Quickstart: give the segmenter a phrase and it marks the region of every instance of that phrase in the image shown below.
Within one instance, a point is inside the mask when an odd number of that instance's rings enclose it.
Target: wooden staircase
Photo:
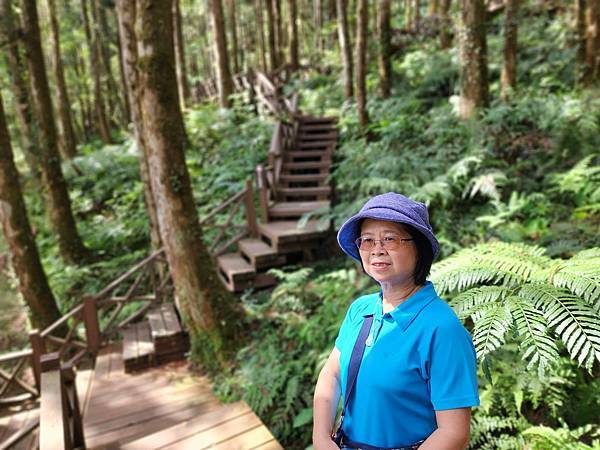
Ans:
[[[280,122],[276,125],[269,152],[269,165],[266,170],[259,166],[257,170],[257,180],[261,210],[261,220],[252,236],[237,241],[237,251],[217,256],[218,274],[229,291],[238,292],[251,288],[267,287],[276,283],[275,278],[266,272],[271,268],[294,262],[311,260],[315,249],[321,246],[329,228],[329,223],[325,227],[316,219],[309,219],[303,228],[298,226],[299,219],[306,214],[328,212],[331,200],[331,187],[328,181],[332,163],[332,155],[336,145],[338,135],[335,118],[294,115],[292,123]]]

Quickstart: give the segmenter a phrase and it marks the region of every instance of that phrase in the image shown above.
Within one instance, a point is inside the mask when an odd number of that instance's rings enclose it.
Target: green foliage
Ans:
[[[489,243],[462,250],[434,266],[432,276],[440,293],[458,292],[451,302],[462,317],[470,317],[474,322],[473,337],[479,360],[483,359],[506,342],[508,330],[513,330],[522,352],[522,358],[529,361],[527,368],[538,366],[540,373],[558,360],[558,349],[555,339],[560,339],[572,358],[591,371],[592,365],[600,360],[600,319],[598,312],[600,301],[600,252],[597,248],[584,251],[569,260],[554,260],[544,255],[543,249],[519,244]]]

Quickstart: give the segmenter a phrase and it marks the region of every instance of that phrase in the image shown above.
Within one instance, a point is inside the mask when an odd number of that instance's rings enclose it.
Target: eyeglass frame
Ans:
[[[385,242],[384,244],[384,239],[391,236],[386,236],[382,239],[373,239],[373,247],[366,249],[361,249],[360,243],[365,238],[358,237],[354,242],[357,247],[359,251],[370,251],[376,247],[376,242],[380,242],[382,247],[387,251],[392,250],[399,248],[406,242],[414,241],[414,238],[398,238],[399,243],[397,247],[390,248],[386,247]],[[372,238],[367,238],[370,239]]]

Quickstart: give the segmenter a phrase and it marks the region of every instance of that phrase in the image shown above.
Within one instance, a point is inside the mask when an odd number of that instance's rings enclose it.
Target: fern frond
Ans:
[[[550,328],[556,327],[554,331],[564,343],[572,358],[590,370],[595,358],[600,362],[600,319],[585,302],[572,294],[548,284],[529,284],[522,287],[518,293],[519,297],[528,298],[532,301],[535,307],[543,311]]]
[[[473,288],[458,295],[451,301],[449,303],[455,310],[458,316],[463,319],[472,314],[474,309],[482,305],[488,306],[487,305],[504,299],[508,290],[507,288],[500,286],[481,286],[483,287]]]
[[[594,308],[597,312],[600,307],[600,256],[596,257],[591,256],[587,258],[575,258],[562,262],[553,270],[551,270],[550,280],[555,287],[565,288],[584,299],[589,303],[594,304]]]
[[[475,323],[473,334],[473,341],[476,351],[478,360],[482,360],[486,356],[504,344],[505,340],[505,335],[512,321],[510,311],[505,305],[498,303],[491,306],[485,310]]]
[[[516,325],[517,332],[521,335],[523,339],[520,345],[524,352],[522,359],[529,360],[527,367],[528,370],[537,365],[540,373],[544,372],[545,368],[557,361],[559,357],[557,348],[553,339],[547,334],[548,326],[547,322],[542,312],[534,307],[530,301],[524,298],[517,296],[510,296],[507,301]]]
[[[600,258],[600,247],[592,247],[594,248],[587,249],[580,251],[571,258],[571,260],[590,259]]]

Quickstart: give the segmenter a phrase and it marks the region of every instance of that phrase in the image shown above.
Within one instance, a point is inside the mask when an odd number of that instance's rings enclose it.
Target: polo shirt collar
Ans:
[[[437,294],[432,283],[427,280],[423,287],[409,297],[389,313],[392,317],[404,331],[405,331],[413,321],[428,304],[437,297]],[[382,292],[380,289],[378,305],[375,316],[377,318],[383,316],[382,303]]]

